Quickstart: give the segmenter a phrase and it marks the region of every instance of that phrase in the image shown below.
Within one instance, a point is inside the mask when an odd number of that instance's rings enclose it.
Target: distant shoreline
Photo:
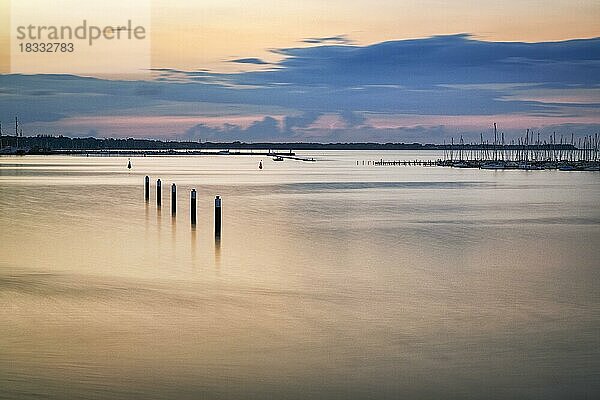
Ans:
[[[501,145],[485,144],[455,144],[407,143],[374,143],[368,142],[346,143],[280,142],[265,142],[247,143],[238,141],[230,142],[203,142],[181,141],[167,141],[147,139],[142,139],[84,138],[74,138],[63,136],[39,136],[26,137],[2,136],[2,144],[4,148],[22,149],[21,153],[32,154],[76,153],[88,151],[127,151],[138,152],[146,150],[151,151],[160,151],[166,155],[171,151],[177,153],[188,150],[196,153],[203,150],[259,150],[275,152],[287,152],[301,150],[433,150],[456,150],[460,149],[471,150],[490,149],[499,148]],[[528,149],[541,149],[546,148],[570,150],[577,149],[572,144],[527,145]],[[517,149],[526,148],[526,145],[503,145],[504,149]]]

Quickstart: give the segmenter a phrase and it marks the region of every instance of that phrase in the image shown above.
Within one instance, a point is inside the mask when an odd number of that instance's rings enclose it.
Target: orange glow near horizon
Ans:
[[[220,128],[230,123],[244,129],[256,122],[261,120],[266,116],[257,114],[255,115],[231,115],[219,117],[211,116],[149,116],[145,115],[119,116],[89,116],[66,118],[59,121],[61,129],[67,132],[76,132],[85,136],[92,130],[97,132],[101,137],[115,136],[120,137],[145,137],[168,138],[176,132],[181,133],[199,124],[214,128]],[[443,126],[447,129],[457,132],[464,130],[479,130],[485,132],[491,129],[492,123],[497,122],[499,130],[524,130],[528,128],[534,129],[544,125],[569,123],[596,124],[600,123],[600,115],[572,117],[523,115],[524,114],[507,114],[503,115],[458,115],[454,116],[442,115],[368,115],[365,121],[365,128],[388,129]],[[324,114],[308,127],[298,129],[302,131],[319,130],[325,132],[348,127],[336,114]],[[50,131],[55,124],[51,122],[39,122],[26,125],[30,135],[40,131]],[[272,115],[281,124],[284,116]]]
[[[416,1],[401,1],[383,0],[374,4],[358,0],[324,2],[313,0],[298,1],[262,0],[247,2],[236,0],[208,0],[198,3],[187,0],[153,0],[153,66],[158,67],[172,67],[184,69],[208,68],[217,71],[241,71],[244,67],[226,61],[240,57],[259,57],[271,62],[279,59],[269,49],[302,46],[301,39],[312,37],[324,37],[343,34],[360,45],[370,44],[383,41],[419,38],[443,34],[469,33],[484,40],[537,42],[596,37],[600,36],[600,2],[587,0],[574,2],[565,0],[535,1],[476,2],[467,0],[442,2],[432,0]]]
[[[78,132],[85,136],[91,129],[99,132],[100,136],[141,137],[169,137],[175,132],[182,132],[195,126],[201,124],[211,127],[222,127],[227,124],[233,124],[242,128],[248,127],[252,123],[263,119],[265,115],[238,115],[216,116],[150,116],[146,115],[118,116],[86,116],[61,119],[59,123],[62,130]],[[34,134],[39,131],[46,131],[51,130],[55,123],[37,122],[37,123],[26,124],[30,134]],[[274,119],[282,120],[282,116],[273,116]]]

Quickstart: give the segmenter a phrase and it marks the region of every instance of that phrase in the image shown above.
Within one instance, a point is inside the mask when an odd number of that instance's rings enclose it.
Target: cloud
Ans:
[[[237,125],[227,124],[221,127],[212,127],[205,124],[199,124],[187,130],[181,139],[196,141],[229,142],[233,141],[276,142],[294,142],[305,141],[328,142],[404,142],[408,143],[419,142],[442,142],[444,138],[457,135],[456,131],[451,128],[440,126],[417,126],[379,129],[370,127],[358,129],[352,127],[330,128],[326,130],[311,128],[298,130],[288,129],[280,124],[277,119],[267,116],[263,120],[255,122],[245,129]],[[471,136],[475,138],[480,136],[478,132],[472,132]],[[465,134],[466,139],[470,134]]]
[[[230,60],[229,62],[236,63],[249,64],[262,65],[266,65],[271,64],[259,58],[249,57],[251,58],[242,58]]]
[[[226,124],[220,126],[196,124],[181,128],[180,134],[213,137],[233,137],[247,140],[321,138],[401,139],[415,137],[438,139],[441,131],[457,135],[456,123],[449,124],[443,121],[459,119],[491,122],[500,117],[516,121],[510,128],[558,126],[566,130],[575,125],[590,129],[600,122],[600,38],[535,43],[482,41],[465,34],[390,41],[361,46],[351,43],[344,35],[307,39],[303,42],[317,45],[278,49],[283,58],[269,69],[230,73],[220,73],[203,70],[185,71],[173,68],[154,68],[155,79],[150,81],[121,81],[62,75],[0,75],[0,120],[11,120],[17,112],[25,123],[52,122],[59,128],[65,119],[89,116],[106,116],[108,122],[113,115],[143,116],[156,114],[156,110],[170,110],[172,117],[182,114],[200,117],[262,115],[262,119],[250,125]],[[342,123],[333,128],[317,123],[326,116],[334,116]],[[261,58],[250,57],[230,61],[261,66],[265,62]],[[373,123],[373,115],[397,122],[391,126],[378,126]],[[145,129],[139,127],[139,135],[143,137]],[[103,125],[103,134],[109,129]]]
[[[248,73],[237,76],[242,81],[246,80],[256,83],[276,81],[288,81],[297,84],[324,84],[330,86],[401,85],[407,88],[430,88],[439,85],[459,84],[518,83],[529,84],[533,83],[554,85],[575,84],[599,84],[598,71],[600,64],[600,38],[556,42],[530,43],[508,42],[487,42],[474,39],[465,34],[419,39],[382,42],[367,46],[347,45],[343,46],[333,45],[302,48],[279,49],[279,52],[287,57],[280,64],[280,70],[261,73]]]
[[[95,129],[90,129],[87,133],[86,137],[92,137],[97,138],[101,137],[100,133]]]
[[[336,36],[322,37],[318,37],[306,38],[302,40],[303,43],[314,44],[351,44],[354,42],[345,35],[334,35]]]
[[[248,127],[244,128],[238,125],[230,124],[225,124],[221,127],[216,127],[205,124],[198,124],[189,129],[184,133],[183,138],[189,140],[193,140],[230,141],[238,140],[243,141],[299,141],[302,137],[302,130],[307,128],[317,121],[322,114],[315,112],[307,112],[302,114],[285,116],[282,121],[272,116],[266,116],[261,120],[251,123]]]
[[[562,134],[568,137],[572,134],[576,137],[581,137],[586,136],[592,134],[600,133],[600,123],[590,124],[565,123],[563,124],[554,124],[543,126],[534,127],[533,129],[536,131],[543,131],[546,136],[553,132],[557,132],[558,134]]]
[[[353,127],[357,127],[363,125],[367,120],[365,116],[359,113],[345,110],[347,111],[340,112],[340,117],[349,125]]]
[[[315,122],[322,114],[321,113],[312,111],[313,112],[306,112],[300,115],[293,115],[284,117],[283,129],[289,132],[296,128],[305,128],[309,126]]]
[[[235,140],[246,141],[288,141],[290,138],[286,136],[281,128],[278,120],[270,116],[266,116],[262,120],[254,122],[246,128],[231,124],[226,124],[221,127],[212,127],[205,124],[199,124],[187,130],[181,138],[188,140],[198,140],[222,142],[237,141]]]

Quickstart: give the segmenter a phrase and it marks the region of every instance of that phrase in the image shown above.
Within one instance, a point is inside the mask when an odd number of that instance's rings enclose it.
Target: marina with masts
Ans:
[[[551,134],[547,139],[542,139],[540,133],[536,133],[528,129],[523,137],[511,140],[509,144],[505,143],[504,133],[498,135],[496,124],[494,124],[494,139],[492,143],[485,141],[482,134],[479,144],[465,145],[462,136],[459,143],[455,146],[453,138],[449,147],[444,146],[444,156],[442,160],[438,160],[437,165],[461,168],[504,169],[538,170],[555,169],[567,171],[576,170],[588,170],[599,171],[599,138],[597,134],[577,138],[577,144],[573,133],[568,140],[562,135],[557,139],[556,133]]]
[[[575,139],[574,133],[568,139],[561,135],[558,139],[555,132],[544,139],[541,135],[528,129],[524,136],[512,140],[508,145],[505,141],[504,133],[498,134],[496,124],[494,124],[494,141],[485,140],[482,133],[479,143],[473,143],[465,144],[462,135],[457,144],[452,137],[449,145],[444,142],[443,149],[443,159],[434,160],[412,160],[392,161],[388,160],[368,161],[367,165],[383,166],[404,165],[441,166],[459,168],[475,168],[497,170],[517,169],[522,170],[536,170],[557,169],[563,171],[600,171],[600,144],[598,134],[589,135]]]
[[[16,146],[4,145],[2,125],[0,121],[0,154],[9,154],[22,155],[27,154],[31,149],[22,145],[23,135],[23,129],[19,127],[19,122],[18,117],[15,117],[15,132],[14,139]]]

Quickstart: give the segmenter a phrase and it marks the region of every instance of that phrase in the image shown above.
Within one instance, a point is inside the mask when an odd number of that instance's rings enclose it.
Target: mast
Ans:
[[[553,132],[553,161],[557,162],[556,151],[556,132]]]
[[[501,138],[502,144],[501,142],[502,148],[502,161],[505,161],[505,151],[506,153],[505,145],[504,132],[502,132],[501,134]]]
[[[497,140],[497,129],[495,121],[493,125],[494,127],[494,160],[497,161],[497,152],[496,148]]]
[[[540,134],[539,130],[537,134],[536,149],[536,161],[540,159],[541,159],[540,141]]]
[[[571,136],[571,141],[570,158],[571,162],[575,161],[574,160],[574,153],[573,149],[574,143],[574,133],[572,133]]]
[[[598,161],[598,134],[596,133],[594,133],[594,139],[596,143],[594,146],[594,161]]]
[[[527,166],[527,164],[529,160],[529,146],[528,148],[529,140],[529,129],[527,129],[524,143],[525,147],[525,154],[524,152],[525,163]]]
[[[19,147],[19,140],[18,125],[19,127],[18,120],[18,116],[15,116],[15,130],[16,144],[17,150]]]
[[[483,137],[483,133],[480,133],[480,146],[479,156],[480,160],[484,160],[484,152]]]
[[[444,138],[443,145],[443,158],[445,162],[446,159],[446,142]]]

